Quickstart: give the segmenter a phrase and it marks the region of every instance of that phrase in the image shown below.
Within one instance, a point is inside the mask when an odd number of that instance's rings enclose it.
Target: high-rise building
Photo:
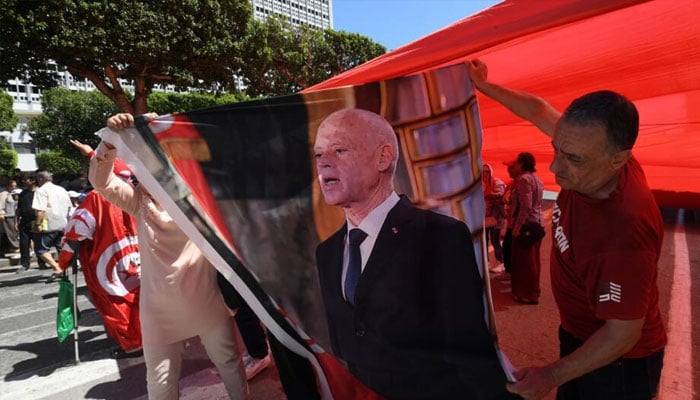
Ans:
[[[34,156],[34,146],[30,144],[30,138],[25,129],[28,119],[41,114],[41,89],[25,79],[18,78],[6,82],[3,88],[7,93],[13,97],[13,108],[20,118],[20,122],[13,132],[5,132],[1,133],[19,154],[19,167],[25,170],[35,169]],[[271,15],[278,15],[283,17],[294,26],[307,25],[320,28],[333,28],[332,0],[251,0],[254,19],[264,20]],[[96,90],[94,84],[88,79],[74,77],[67,71],[54,63],[50,63],[47,68],[56,69],[59,77],[59,86],[74,90]],[[170,92],[175,91],[174,85],[158,85],[152,90]],[[131,82],[125,80],[119,80],[125,90],[135,90]]]
[[[254,17],[259,20],[264,20],[271,15],[278,15],[286,18],[288,22],[295,26],[308,25],[320,28],[333,28],[332,5],[332,0],[251,0],[253,7]]]

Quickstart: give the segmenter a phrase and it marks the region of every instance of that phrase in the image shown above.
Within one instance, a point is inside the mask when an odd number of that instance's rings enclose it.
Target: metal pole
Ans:
[[[77,292],[78,281],[77,276],[78,267],[77,262],[77,254],[74,254],[71,264],[73,275],[73,306],[74,328],[74,340],[75,360],[76,364],[80,364],[79,353],[79,345],[78,322]]]

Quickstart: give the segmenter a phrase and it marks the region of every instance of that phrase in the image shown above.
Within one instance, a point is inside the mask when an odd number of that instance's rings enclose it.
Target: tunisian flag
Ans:
[[[58,264],[63,271],[68,268],[74,253],[68,242],[80,242],[79,258],[90,296],[96,308],[102,317],[108,334],[125,352],[142,347],[139,313],[140,273],[140,259],[136,233],[136,225],[132,216],[112,205],[96,192],[91,191],[72,215],[65,229]]]

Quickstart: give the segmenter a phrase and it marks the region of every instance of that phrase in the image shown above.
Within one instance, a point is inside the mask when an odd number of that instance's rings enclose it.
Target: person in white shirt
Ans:
[[[66,190],[52,182],[52,174],[44,170],[38,170],[36,175],[39,188],[36,190],[31,207],[36,211],[36,219],[33,230],[37,235],[35,250],[36,254],[53,269],[52,275],[47,279],[47,283],[53,282],[63,274],[57,262],[50,253],[52,246],[59,252],[64,229],[67,223],[69,210],[72,204],[69,196]]]

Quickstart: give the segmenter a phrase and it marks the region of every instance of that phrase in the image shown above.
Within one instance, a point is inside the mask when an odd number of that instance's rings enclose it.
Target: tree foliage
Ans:
[[[171,113],[179,113],[212,106],[250,100],[248,96],[244,94],[232,94],[216,95],[209,93],[202,94],[200,93],[190,93],[186,94],[155,92],[148,96],[149,110],[160,115]]]
[[[14,170],[18,164],[18,155],[16,151],[9,149],[4,148],[0,150],[0,175],[5,176],[14,176]]]
[[[90,145],[94,148],[99,143],[99,139],[94,133],[104,127],[106,119],[119,111],[114,104],[98,92],[72,91],[62,88],[53,88],[45,91],[42,100],[43,113],[29,122],[28,129],[33,141],[40,149],[49,150],[55,153],[50,156],[43,156],[50,158],[52,165],[58,163],[54,161],[59,155],[79,163],[84,162],[83,156],[70,144],[70,140],[75,139]],[[150,95],[148,99],[152,111],[162,115],[169,113],[181,112],[249,99],[244,95],[220,95],[192,93],[184,94],[155,92]],[[0,136],[0,148],[3,147],[3,138]],[[65,165],[62,160],[59,165]]]
[[[93,134],[104,126],[108,117],[118,112],[116,106],[108,99],[97,91],[84,92],[72,91],[62,88],[53,88],[43,92],[42,101],[43,113],[29,122],[28,129],[33,141],[41,149],[50,149],[76,161],[81,160],[80,154],[68,141],[75,139],[95,147],[99,142],[99,138]]]
[[[241,69],[241,76],[245,84],[247,93],[252,96],[269,96],[290,94],[320,82],[363,63],[386,52],[385,47],[362,35],[329,29],[318,29],[307,26],[295,28],[283,19],[272,17],[265,22],[251,21],[250,30],[244,45],[246,62]]]
[[[36,162],[39,169],[48,171],[55,175],[70,176],[81,170],[81,162],[73,158],[68,157],[59,151],[46,151],[48,152],[43,152],[36,155]]]
[[[35,84],[50,84],[52,76],[44,70],[48,60],[53,60],[75,76],[87,78],[123,111],[139,114],[147,111],[147,97],[154,84],[173,84],[179,87],[208,87],[215,83],[230,82],[240,65],[240,39],[245,36],[251,14],[251,6],[248,0],[201,1],[197,0],[156,0],[145,2],[118,0],[103,1],[59,0],[28,1],[20,0],[0,0],[0,7],[3,11],[0,15],[0,81],[27,75]],[[133,99],[129,98],[119,82],[119,78],[133,81],[135,88]]]
[[[61,0],[26,1],[21,0],[0,0],[0,67],[0,81],[18,77],[43,87],[55,84],[56,68],[46,70],[51,59],[76,77],[88,79],[122,111],[138,114],[153,110],[148,104],[148,97],[155,85],[174,84],[178,89],[197,88],[215,93],[244,91],[251,96],[290,94],[358,65],[385,52],[384,47],[361,35],[306,26],[295,28],[285,21],[274,17],[264,22],[253,20],[250,0],[158,0],[137,2],[122,0],[99,1]],[[131,96],[123,89],[120,78],[134,83],[135,90]]]
[[[3,91],[4,92],[0,92],[0,131],[11,131],[15,128],[19,121],[18,117],[13,109],[13,100],[11,96]]]

